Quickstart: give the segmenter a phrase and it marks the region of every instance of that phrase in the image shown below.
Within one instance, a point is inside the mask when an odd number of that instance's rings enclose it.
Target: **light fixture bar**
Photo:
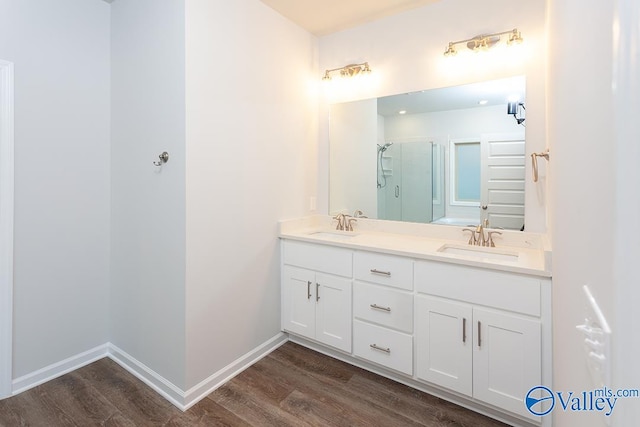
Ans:
[[[446,56],[452,56],[457,54],[456,45],[465,44],[469,49],[474,51],[487,50],[492,47],[501,40],[501,36],[509,35],[507,42],[510,45],[514,43],[521,43],[523,39],[520,32],[516,27],[512,30],[494,33],[491,34],[479,35],[472,38],[453,42],[449,42],[444,54]]]
[[[368,62],[357,64],[350,64],[342,67],[331,69],[326,70],[322,79],[327,81],[332,79],[331,73],[339,72],[341,77],[352,77],[362,73],[370,73],[371,71]]]

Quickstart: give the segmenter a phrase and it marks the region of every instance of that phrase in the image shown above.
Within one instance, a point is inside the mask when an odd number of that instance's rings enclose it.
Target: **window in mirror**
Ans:
[[[481,146],[479,141],[452,141],[452,179],[454,191],[452,203],[462,205],[473,206],[477,206],[480,201],[480,196],[481,186],[480,182],[481,176]]]

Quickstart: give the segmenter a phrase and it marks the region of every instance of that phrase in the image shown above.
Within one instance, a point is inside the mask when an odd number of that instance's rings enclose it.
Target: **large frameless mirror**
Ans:
[[[471,225],[488,220],[491,227],[520,230],[524,228],[525,146],[525,77],[517,77],[330,105],[330,213],[362,211],[370,218],[438,224]]]

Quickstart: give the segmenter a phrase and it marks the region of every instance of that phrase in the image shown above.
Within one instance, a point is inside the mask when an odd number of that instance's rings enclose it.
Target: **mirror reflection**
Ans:
[[[332,105],[330,109],[330,213],[352,213],[359,209],[369,218],[465,226],[488,221],[490,226],[519,230],[524,229],[525,145],[525,80],[523,76]]]

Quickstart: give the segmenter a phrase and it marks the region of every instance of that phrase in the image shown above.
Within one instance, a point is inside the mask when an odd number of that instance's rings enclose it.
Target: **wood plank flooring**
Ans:
[[[61,426],[341,426],[376,426],[489,427],[506,425],[442,400],[289,342],[252,366],[185,412],[180,411],[114,362],[106,358],[11,398],[0,401],[0,427],[24,426],[52,427]]]

